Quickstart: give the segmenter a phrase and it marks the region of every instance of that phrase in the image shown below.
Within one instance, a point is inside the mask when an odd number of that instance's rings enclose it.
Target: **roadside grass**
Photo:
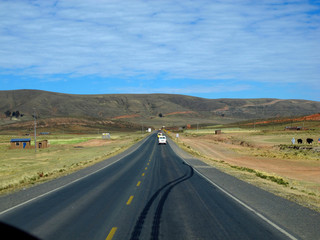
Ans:
[[[254,173],[257,177],[264,179],[269,180],[276,183],[281,185],[288,186],[289,184],[289,182],[284,180],[283,178],[276,176],[270,175],[266,173],[249,168],[245,167],[241,167],[233,165],[230,165],[231,168],[233,168],[237,169],[241,171],[245,171],[250,173]]]
[[[186,144],[180,139],[175,138],[174,133],[171,133],[171,138],[184,150],[197,158],[218,169],[224,172],[268,191],[277,195],[295,202],[299,204],[320,212],[320,193],[318,184],[298,180],[294,179],[290,179],[270,173],[259,171],[255,169],[240,166],[236,166],[224,161],[213,159],[194,149],[190,146]],[[273,147],[265,149],[259,148],[259,146],[251,146],[242,148],[236,148],[237,151],[240,151],[244,154],[251,154],[260,157],[289,158],[295,159],[298,161],[312,161],[317,167],[320,163],[319,152],[312,152],[303,150],[299,152],[290,150],[286,151],[281,150],[277,147]],[[267,138],[273,146],[292,138],[297,133],[293,132],[282,134],[280,141],[275,135],[279,134],[279,132],[273,133],[268,132],[267,134],[261,135],[263,139],[262,142]],[[239,141],[245,137],[245,140],[250,142],[255,143],[257,131],[253,131],[249,134],[239,131],[237,137]],[[195,134],[196,130],[186,132],[187,135],[192,136],[196,139],[199,135]],[[308,135],[310,133],[305,133],[304,135]],[[274,139],[278,141],[272,141],[271,139]],[[229,147],[233,147],[231,143]],[[317,135],[317,132],[312,134]],[[179,133],[182,135],[186,133]],[[314,145],[318,146],[316,142]]]
[[[75,144],[85,142],[92,139],[98,139],[98,137],[81,137],[83,138],[78,138],[72,139],[74,138],[68,139],[53,139],[49,140],[50,145],[56,145],[71,144]]]
[[[0,152],[1,156],[0,163],[0,194],[4,194],[10,192],[35,184],[65,175],[108,158],[123,151],[131,146],[142,138],[142,134],[138,132],[122,133],[111,133],[111,140],[105,140],[106,144],[94,146],[84,144],[92,139],[101,139],[101,135],[94,134],[88,135],[63,134],[59,135],[50,135],[37,137],[37,141],[48,139],[50,145],[48,148],[38,149],[35,153],[35,149],[13,150],[9,150],[9,140],[15,136],[9,135],[0,135]]]

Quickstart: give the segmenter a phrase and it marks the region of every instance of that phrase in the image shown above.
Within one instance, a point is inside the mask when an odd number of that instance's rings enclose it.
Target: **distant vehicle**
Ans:
[[[162,132],[158,132],[157,137],[158,135],[158,139],[161,135],[162,137]]]
[[[160,136],[158,139],[158,144],[166,144],[166,136]]]

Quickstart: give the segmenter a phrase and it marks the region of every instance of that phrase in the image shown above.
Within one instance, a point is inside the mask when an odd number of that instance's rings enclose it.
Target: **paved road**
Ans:
[[[222,190],[198,174],[196,170],[185,162],[174,152],[172,141],[167,145],[158,145],[154,133],[129,154],[120,157],[106,167],[101,168],[67,185],[26,203],[7,211],[0,212],[0,220],[19,228],[41,239],[185,239],[295,239],[294,235],[278,225],[261,216],[238,200],[231,197]],[[0,203],[4,205],[5,201],[0,199]]]

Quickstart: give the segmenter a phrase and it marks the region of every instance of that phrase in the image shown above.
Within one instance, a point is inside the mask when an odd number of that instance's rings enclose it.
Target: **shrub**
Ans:
[[[258,172],[256,172],[256,176],[260,177],[261,178],[269,180],[276,183],[280,185],[288,186],[289,184],[290,183],[284,180],[284,179],[279,177],[271,176]]]

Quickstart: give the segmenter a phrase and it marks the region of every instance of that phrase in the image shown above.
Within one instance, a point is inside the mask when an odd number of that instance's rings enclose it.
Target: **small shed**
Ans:
[[[10,144],[11,142],[10,149],[27,149],[31,148],[31,139],[29,138],[22,139],[22,138],[20,139],[11,139]]]
[[[102,133],[102,139],[111,139],[110,133]]]
[[[221,130],[215,130],[215,134],[221,134]]]
[[[40,135],[50,135],[50,132],[40,132]]]
[[[38,142],[37,143],[37,148],[40,148],[38,149],[43,148],[47,148],[48,146],[48,140],[43,140]]]

